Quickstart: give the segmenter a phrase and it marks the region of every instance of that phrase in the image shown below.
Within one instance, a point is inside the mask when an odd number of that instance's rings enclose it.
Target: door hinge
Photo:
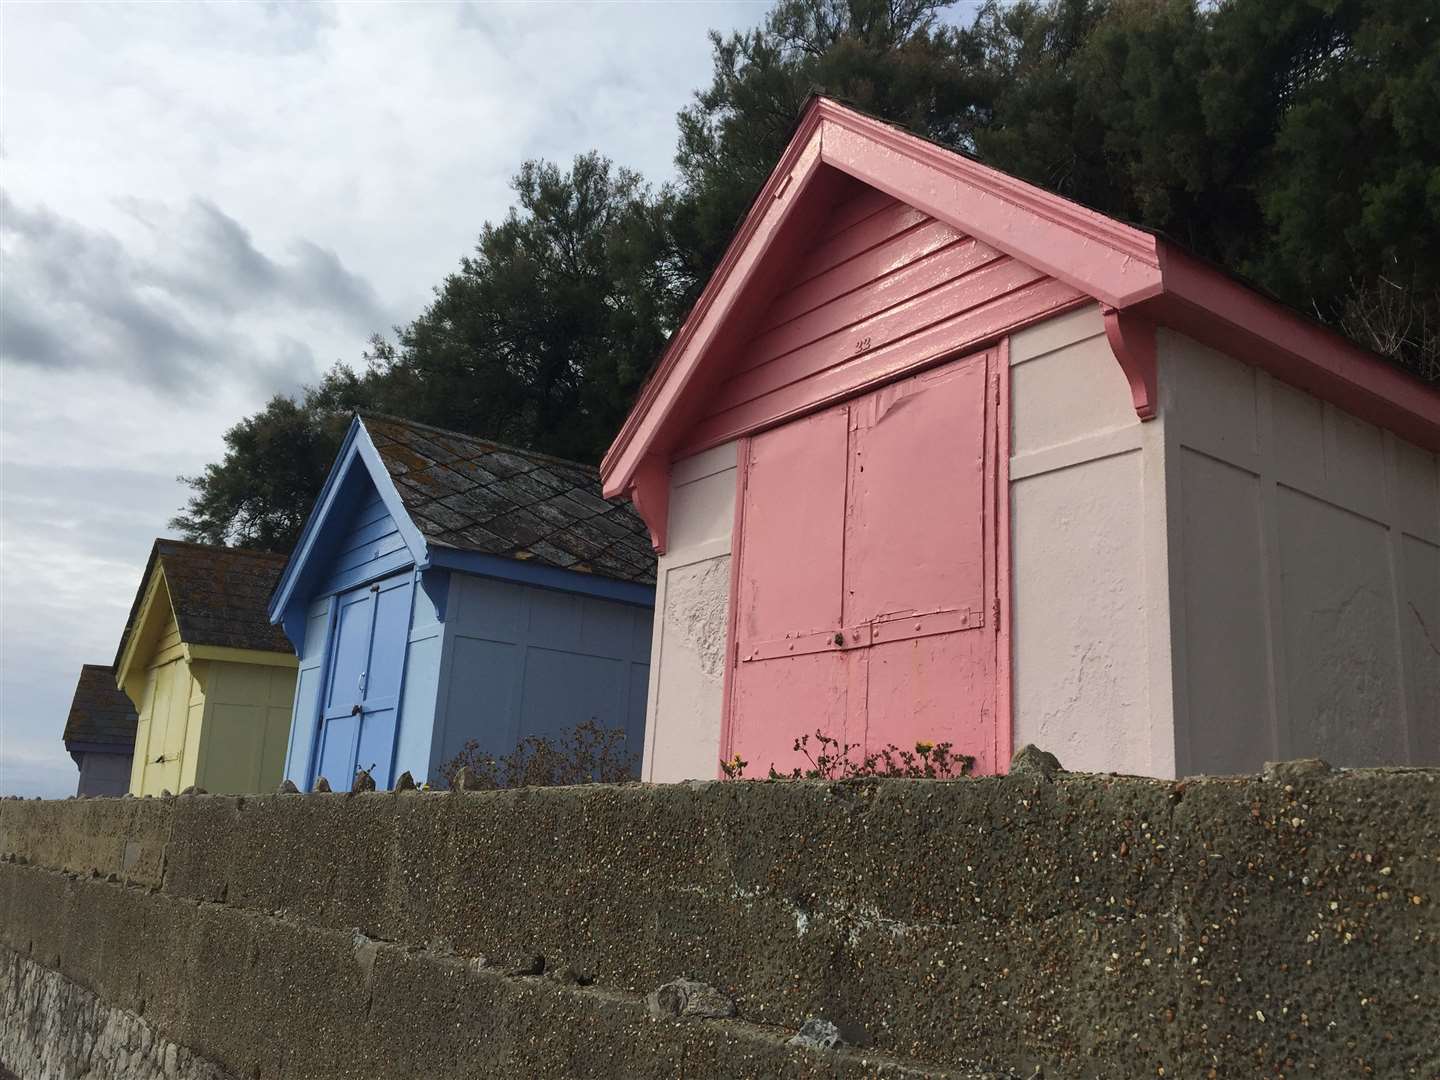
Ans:
[[[1001,605],[998,596],[992,600],[992,623],[997,634],[999,631]]]

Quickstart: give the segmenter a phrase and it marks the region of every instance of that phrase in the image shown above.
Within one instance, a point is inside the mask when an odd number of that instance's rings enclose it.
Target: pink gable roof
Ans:
[[[656,549],[663,551],[670,456],[686,444],[725,368],[754,325],[757,300],[768,299],[836,201],[837,194],[861,182],[1048,276],[1065,292],[1095,299],[1103,307],[1109,340],[1130,382],[1135,407],[1143,420],[1155,415],[1155,325],[1168,326],[1259,367],[1428,449],[1440,451],[1440,393],[1344,337],[1246,286],[1166,240],[1098,213],[821,97],[816,98],[686,321],[677,332],[600,467],[607,497],[629,494],[650,526]],[[966,346],[978,347],[1016,327],[997,322]],[[1046,317],[1054,311],[1035,309],[1032,317]]]

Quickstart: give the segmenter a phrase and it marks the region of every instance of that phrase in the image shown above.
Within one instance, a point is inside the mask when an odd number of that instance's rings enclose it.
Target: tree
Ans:
[[[1160,229],[1212,257],[1227,247],[1231,233],[1244,234],[1258,216],[1228,158],[1215,158],[1204,120],[1198,79],[1205,66],[1205,22],[1189,0],[1145,0],[1129,3],[1082,0],[1004,5],[992,1],[981,11],[976,27],[995,78],[990,121],[976,134],[976,149],[983,160],[1112,215]]]
[[[1264,5],[1252,0],[1226,8],[1216,20],[1217,58],[1213,82],[1220,85],[1222,65],[1241,63],[1248,52],[1283,58],[1271,66],[1272,95],[1282,105],[1258,194],[1267,227],[1263,244],[1251,253],[1245,268],[1286,298],[1339,325],[1369,346],[1389,352],[1424,377],[1440,381],[1440,109],[1440,14],[1433,5],[1402,0],[1285,0]]]
[[[401,415],[591,462],[602,454],[674,324],[673,275],[667,262],[666,195],[654,196],[638,175],[592,153],[577,157],[567,174],[546,162],[526,162],[513,181],[519,204],[499,225],[485,224],[474,252],[441,285],[428,309],[400,332],[397,347],[379,347],[371,357],[386,406]]]

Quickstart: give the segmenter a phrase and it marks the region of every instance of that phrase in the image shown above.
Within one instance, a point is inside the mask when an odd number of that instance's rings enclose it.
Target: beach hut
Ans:
[[[815,99],[694,308],[678,330],[601,466],[607,496],[631,495],[660,555],[644,779],[714,777],[718,762],[738,753],[754,774],[796,762],[791,740],[817,728],[862,747],[949,740],[984,772],[1003,771],[1014,746],[1033,741],[1075,768],[1157,775],[1255,770],[1267,759],[1320,755],[1339,765],[1440,761],[1440,391],[1161,237],[1107,217],[828,100]]]
[[[134,705],[116,685],[113,666],[87,664],[82,667],[63,733],[64,746],[80,770],[76,794],[84,796],[123,795],[129,788],[137,723]]]
[[[285,775],[306,788],[323,775],[335,786],[350,785],[358,769],[366,769],[382,788],[407,771],[419,782],[439,780],[441,766],[473,742],[482,753],[505,755],[527,736],[558,736],[585,722],[624,731],[639,757],[648,671],[655,560],[643,524],[628,503],[603,500],[596,468],[390,417],[367,415],[354,420],[270,605],[270,617],[283,626],[301,662]]]
[[[213,793],[249,793],[272,790],[280,783],[298,664],[285,638],[266,618],[266,602],[285,563],[282,555],[159,539],[153,547],[122,637],[115,665],[115,682],[137,709],[138,721],[129,790],[137,796],[179,792],[194,785]]]

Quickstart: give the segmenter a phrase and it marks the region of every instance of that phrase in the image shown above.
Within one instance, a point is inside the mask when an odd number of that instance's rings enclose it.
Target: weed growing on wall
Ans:
[[[792,748],[806,759],[808,766],[795,766],[788,772],[781,772],[771,763],[767,778],[775,780],[810,779],[838,780],[866,777],[896,778],[951,779],[964,775],[973,766],[974,756],[955,753],[950,742],[917,741],[912,752],[891,744],[877,751],[863,753],[861,743],[845,743],[817,729],[813,737],[807,734],[796,737]],[[726,779],[742,779],[750,763],[737,754],[719,764]]]
[[[477,788],[500,788],[530,786],[557,786],[592,783],[617,783],[637,779],[638,756],[627,749],[625,731],[606,727],[592,719],[555,738],[532,736],[523,739],[511,753],[498,757],[482,751],[475,740],[468,741],[460,752],[441,766],[441,786],[450,787],[461,768],[468,770],[469,786]]]

